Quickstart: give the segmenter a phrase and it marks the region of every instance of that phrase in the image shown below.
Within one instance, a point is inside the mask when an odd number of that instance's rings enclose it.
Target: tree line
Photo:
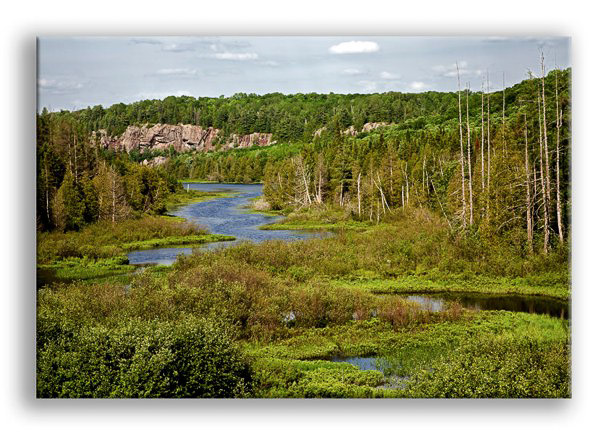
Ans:
[[[171,176],[162,168],[151,168],[133,162],[126,153],[112,153],[96,146],[90,141],[90,130],[68,112],[53,114],[43,111],[37,118],[37,226],[39,230],[78,230],[88,223],[103,220],[114,222],[145,213],[160,213],[165,210],[167,195],[180,187],[175,178]]]
[[[421,122],[406,122],[352,138],[338,137],[321,140],[303,147],[298,155],[265,165],[264,194],[273,208],[300,208],[314,206],[337,206],[349,211],[354,218],[380,222],[387,214],[410,207],[422,207],[431,209],[442,215],[453,230],[474,232],[486,237],[507,236],[524,252],[548,252],[553,246],[563,245],[569,236],[571,135],[570,126],[570,70],[553,70],[546,76],[544,59],[541,59],[541,75],[499,92],[489,92],[486,78],[480,85],[480,91],[473,92],[468,83],[463,90],[458,73],[459,90],[456,94],[456,112],[454,117],[442,122],[430,117]]]
[[[177,188],[176,178],[239,182],[265,182],[264,195],[274,209],[335,205],[351,213],[353,217],[378,222],[388,214],[407,207],[423,207],[439,212],[453,229],[486,235],[507,235],[525,250],[545,252],[568,239],[570,208],[570,93],[571,69],[546,72],[541,59],[541,76],[493,92],[486,76],[473,89],[470,83],[462,84],[458,73],[458,92],[409,94],[394,92],[368,95],[312,94],[282,95],[237,94],[229,98],[168,97],[164,100],[148,100],[128,105],[120,104],[104,109],[99,106],[74,112],[41,113],[38,118],[38,224],[43,228],[75,228],[95,219],[115,219],[128,214],[161,210],[166,193]],[[102,127],[116,135],[128,125],[147,122],[188,123],[221,128],[241,134],[262,131],[274,133],[281,140],[278,145],[231,151],[171,155],[164,168],[153,169],[136,164],[142,156],[111,153],[90,144],[90,133]],[[364,122],[383,122],[391,125],[353,136],[343,133],[351,124],[359,132]]]

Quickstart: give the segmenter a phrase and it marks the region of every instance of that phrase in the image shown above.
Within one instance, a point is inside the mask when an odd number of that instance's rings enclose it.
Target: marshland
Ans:
[[[571,204],[570,69],[546,71],[542,62],[540,75],[494,92],[484,80],[481,92],[463,84],[456,92],[344,94],[239,94],[225,98],[173,97],[71,111],[43,112],[37,115],[37,397],[169,397],[318,398],[571,397],[570,266]],[[157,125],[196,126],[218,133],[207,148],[145,147],[129,149],[117,145],[128,129],[147,129]],[[260,133],[272,134],[272,141],[256,144],[243,137]]]

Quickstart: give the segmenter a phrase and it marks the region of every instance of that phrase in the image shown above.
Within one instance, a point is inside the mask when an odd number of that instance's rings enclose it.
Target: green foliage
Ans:
[[[570,347],[565,341],[539,342],[527,337],[483,337],[473,343],[469,343],[451,352],[449,358],[437,358],[432,371],[422,371],[413,378],[408,393],[412,397],[426,397],[449,398],[457,397],[478,398],[521,398],[534,397],[555,398],[571,396],[570,375]]]
[[[209,320],[191,317],[182,319],[179,323],[129,320],[113,328],[102,326],[86,326],[67,331],[63,330],[60,340],[49,340],[45,335],[48,319],[43,319],[39,328],[39,345],[37,357],[37,397],[174,397],[245,397],[251,388],[251,375],[249,366],[233,343],[224,326]]]
[[[217,241],[219,236],[207,235],[205,230],[193,224],[155,216],[149,216],[139,219],[130,219],[113,224],[107,221],[98,222],[87,226],[79,231],[60,232],[62,231],[42,232],[37,233],[37,264],[48,264],[54,261],[72,257],[94,259],[108,258],[126,254],[126,250],[155,246],[198,242]]]

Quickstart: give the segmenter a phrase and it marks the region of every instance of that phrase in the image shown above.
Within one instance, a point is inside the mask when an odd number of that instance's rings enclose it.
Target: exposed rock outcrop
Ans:
[[[267,146],[276,143],[276,141],[272,141],[272,133],[255,133],[244,135],[239,135],[233,134],[230,136],[230,140],[226,148],[247,148],[253,146]]]
[[[212,127],[204,128],[197,126],[186,124],[173,125],[165,124],[158,124],[151,126],[128,126],[124,133],[118,137],[110,137],[105,130],[100,130],[94,134],[94,140],[98,140],[100,146],[114,150],[125,150],[127,151],[148,149],[153,150],[168,150],[172,145],[177,152],[182,152],[195,149],[207,151],[213,147],[213,141],[218,135],[220,130]]]
[[[167,162],[168,158],[163,156],[156,156],[150,160],[144,159],[142,163],[142,165],[147,166],[158,166],[162,165]]]
[[[204,128],[198,126],[187,124],[172,125],[168,124],[158,124],[151,126],[128,126],[124,133],[117,137],[110,137],[105,129],[94,132],[91,141],[104,148],[115,150],[125,150],[129,152],[136,150],[140,152],[147,150],[167,150],[173,147],[177,153],[194,150],[207,152],[216,148],[216,138],[220,137],[221,130],[212,127]],[[277,142],[272,140],[272,133],[256,133],[241,135],[232,134],[227,143],[222,145],[220,149],[244,148],[255,146],[268,146]]]
[[[361,131],[357,131],[353,125],[342,131],[343,135],[351,136],[355,136],[362,132],[369,132],[373,130],[378,128],[387,126],[392,124],[385,122],[368,122],[363,125]]]

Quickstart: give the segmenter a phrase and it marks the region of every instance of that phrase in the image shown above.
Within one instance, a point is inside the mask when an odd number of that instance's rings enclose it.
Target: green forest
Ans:
[[[37,397],[570,397],[570,320],[523,312],[469,310],[456,300],[439,313],[425,310],[404,295],[442,293],[540,297],[567,303],[570,298],[571,192],[571,69],[546,71],[541,74],[504,89],[490,90],[486,81],[475,90],[458,78],[458,92],[351,94],[240,94],[216,98],[173,97],[71,111],[37,113],[37,189],[36,193],[37,257],[39,279],[51,273],[53,280],[39,284],[37,299]],[[129,251],[149,247],[201,244],[229,240],[170,215],[180,205],[231,195],[195,192],[182,186],[182,182],[263,183],[263,195],[252,203],[249,212],[282,216],[266,229],[330,231],[332,237],[293,242],[244,243],[215,251],[196,251],[168,266],[150,266],[138,272],[125,256]],[[102,128],[115,137],[130,126],[160,123],[220,128],[223,135],[271,132],[277,144],[224,151],[161,152],[167,162],[156,166],[141,164],[150,151],[110,151],[90,138]],[[384,370],[363,370],[333,357],[378,357]],[[384,123],[364,133],[364,124]]]

